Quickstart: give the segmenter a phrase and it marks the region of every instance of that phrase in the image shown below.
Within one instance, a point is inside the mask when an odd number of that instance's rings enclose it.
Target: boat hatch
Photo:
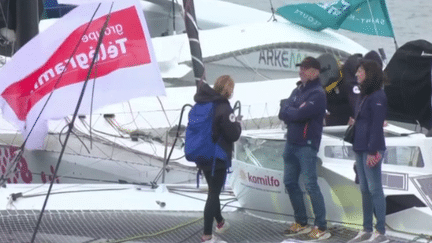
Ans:
[[[255,166],[267,168],[277,170],[283,170],[284,165],[282,155],[285,145],[285,141],[283,140],[256,138],[243,136],[236,142],[235,157],[236,159],[247,163],[254,164]]]
[[[429,176],[424,176],[412,179],[415,185],[427,203],[430,209],[431,208],[432,210],[432,175],[427,175]]]

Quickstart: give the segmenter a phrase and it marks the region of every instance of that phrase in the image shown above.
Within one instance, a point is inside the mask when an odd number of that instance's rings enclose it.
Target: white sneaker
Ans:
[[[327,239],[331,237],[331,233],[327,230],[323,231],[319,230],[320,229],[316,226],[314,226],[312,230],[308,235],[309,239],[313,241],[319,241]]]
[[[217,223],[216,227],[215,232],[219,234],[223,234],[230,226],[230,224],[224,219],[222,222],[218,223]]]
[[[354,243],[365,242],[372,238],[372,232],[367,232],[362,230],[356,235],[357,236],[346,243]]]
[[[377,243],[387,243],[391,241],[384,235],[379,233],[380,232],[376,232],[378,231],[374,232],[372,236],[369,241],[366,242]]]
[[[201,237],[201,243],[227,243],[227,242],[220,239],[214,235],[211,236],[213,237],[209,239],[204,241]]]

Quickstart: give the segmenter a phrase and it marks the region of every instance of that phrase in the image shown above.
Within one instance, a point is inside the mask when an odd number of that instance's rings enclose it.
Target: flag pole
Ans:
[[[388,9],[387,8],[386,0],[382,0],[385,8],[387,10],[383,12],[385,13],[383,14],[388,14],[387,18],[389,19],[389,23],[393,33],[393,38],[395,46],[395,50],[399,49],[398,48],[398,45],[396,40],[396,36],[395,35],[394,30],[390,16],[390,13]]]
[[[367,0],[368,6],[370,12],[372,23],[373,23],[376,35],[379,36],[377,27],[376,26],[376,22],[375,24],[373,13],[370,5],[370,1],[368,0]],[[388,20],[389,18],[389,23],[392,31],[394,43],[397,51],[398,47],[395,36],[393,27],[391,21],[390,16],[387,16]],[[380,0],[382,1],[381,3],[385,9],[387,11],[383,11],[385,15],[387,12],[388,14],[388,10],[386,6],[386,1],[384,0]]]

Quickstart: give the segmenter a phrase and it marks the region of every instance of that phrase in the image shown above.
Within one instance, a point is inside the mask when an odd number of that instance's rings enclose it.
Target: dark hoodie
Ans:
[[[377,52],[372,50],[373,51],[368,52],[364,57],[363,59],[368,60],[372,60],[376,62],[382,70],[383,64],[383,63],[381,59],[379,54]]]
[[[230,167],[231,163],[233,147],[234,142],[238,140],[240,136],[241,132],[241,127],[240,123],[235,120],[235,116],[229,102],[227,98],[224,97],[218,93],[206,83],[203,83],[199,90],[194,97],[194,101],[198,103],[203,103],[214,102],[216,106],[215,110],[214,117],[212,132],[212,138],[214,142],[217,142],[219,137],[221,137],[220,142],[221,146],[227,154],[229,161],[225,161],[225,162],[217,160],[219,162],[215,164],[215,169],[226,168]],[[212,170],[211,166],[207,166],[200,169],[207,170]]]

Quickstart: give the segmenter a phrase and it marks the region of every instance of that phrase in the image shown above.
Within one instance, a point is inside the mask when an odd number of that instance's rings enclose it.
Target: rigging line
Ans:
[[[156,97],[159,102],[163,112],[170,128],[172,127],[172,126],[169,120],[166,112],[164,108],[163,104],[158,96],[156,96]]]
[[[85,144],[84,141],[82,141],[80,137],[73,131],[71,131],[81,143],[90,155],[90,151]],[[62,131],[67,127],[69,127],[69,124],[66,124],[62,130],[60,131],[59,138],[59,142],[61,145],[62,146],[64,145],[61,140]]]
[[[89,68],[89,70],[80,95],[78,101],[71,123],[71,128],[66,136],[65,141],[65,145],[66,145],[71,133],[72,128],[78,113],[78,111],[81,105],[85,91],[89,78],[97,57],[99,54],[100,48],[110,17],[114,2],[112,2],[109,12],[107,15],[106,20],[100,32],[100,37],[99,37],[95,52],[95,56],[93,57],[92,62]],[[35,238],[42,219],[43,214],[48,201],[51,190],[54,183],[54,179],[50,184],[48,192],[46,197],[41,211],[35,228],[32,236],[31,243],[34,243]],[[61,160],[65,150],[66,146],[63,146],[54,172],[52,177],[55,178],[59,168]],[[101,4],[99,2],[98,9]],[[93,17],[96,14],[94,13]]]
[[[103,143],[110,142],[112,146],[113,145],[119,146],[120,148],[124,149],[129,152],[131,152],[135,154],[141,154],[135,150],[131,149],[133,148],[124,144],[122,145],[118,143],[113,142],[108,139],[104,138],[106,137],[100,136],[99,135],[97,136],[101,141],[105,142]],[[103,134],[107,136],[111,136],[115,138],[125,139],[129,139],[131,137],[127,137],[119,136],[107,133],[94,129],[93,130],[99,133]],[[145,142],[150,143],[151,146],[155,146],[151,144],[154,142],[148,142],[143,139]],[[109,158],[111,158],[105,152],[101,151],[102,152]],[[85,127],[86,128],[87,128],[85,123],[83,123]],[[141,144],[143,143],[139,143],[137,145]],[[154,151],[154,148],[153,149]]]
[[[99,133],[103,134],[104,135],[116,138],[125,139],[129,139],[129,137],[126,137],[121,135],[117,135],[109,133],[104,132],[93,128],[93,131]],[[98,135],[96,135],[100,138],[104,139],[104,137]],[[87,127],[86,127],[87,129],[89,128]]]
[[[173,28],[173,35],[177,34],[176,33],[175,18],[175,5],[174,0],[172,0],[172,10],[173,16],[172,14]]]
[[[179,11],[182,18],[183,20],[185,18],[184,11],[183,13],[184,9],[180,9],[180,11]],[[179,2],[177,1],[179,0],[175,0],[177,4],[177,5],[181,6]]]
[[[103,189],[99,189],[83,190],[62,191],[56,192],[51,192],[51,194],[62,194],[75,193],[90,192],[107,191],[114,191],[127,190],[130,188],[107,188]],[[24,196],[19,196],[22,198],[30,198],[43,196],[48,194],[42,193],[38,193],[40,194],[35,194]]]
[[[82,41],[84,35],[85,35],[91,24],[101,4],[100,2],[94,13],[82,34],[78,41],[78,42],[73,51],[61,74],[60,75],[52,89],[39,114],[32,126],[22,145],[21,144],[21,149],[24,149],[25,145],[29,138],[31,134],[42,114],[48,103],[61,79],[62,78],[70,63],[70,61],[73,57]]]
[[[234,59],[247,69],[248,69],[254,73],[255,73],[259,76],[268,80],[270,80],[270,77],[268,77],[263,74],[262,74],[255,69],[249,65],[238,59],[238,57],[234,56],[233,57]]]
[[[134,114],[129,100],[128,103],[127,101],[129,107],[130,113],[132,117],[132,121],[135,125],[136,129],[140,129],[139,128],[136,122],[136,117],[134,117]]]
[[[130,137],[126,137],[121,135],[117,135],[101,131],[97,129],[94,129],[93,127],[93,131],[96,132],[109,136],[113,137],[118,138],[128,139]],[[89,130],[90,126],[86,123],[84,122],[86,121],[82,121],[83,124],[86,129]]]
[[[185,104],[182,108],[180,115],[179,122],[178,124],[176,136],[172,145],[170,152],[168,156],[164,162],[165,165],[168,165],[168,163],[172,154],[176,143],[179,136],[179,133],[181,125],[183,115],[185,107],[191,107],[192,109],[192,105],[188,104]],[[164,168],[162,168],[156,177],[153,182],[154,183],[156,184],[163,172],[164,173],[165,173]]]
[[[0,1],[0,7],[1,13],[3,17],[3,19],[6,25],[6,29],[7,28],[9,27],[7,19],[5,15],[5,11],[4,11],[2,3]],[[8,3],[8,9],[9,7],[9,1]]]
[[[95,68],[95,73],[93,81],[92,91],[90,107],[90,122],[89,126],[90,144],[90,145],[91,150],[93,146],[92,133],[92,120],[93,108],[94,96],[95,86],[97,75],[97,71],[98,63],[99,63],[97,60]]]
[[[275,12],[273,7],[272,0],[268,0],[270,1],[270,5],[272,14],[271,18],[266,22],[270,22],[268,21],[273,20],[273,22],[277,22],[277,19],[275,17]]]

